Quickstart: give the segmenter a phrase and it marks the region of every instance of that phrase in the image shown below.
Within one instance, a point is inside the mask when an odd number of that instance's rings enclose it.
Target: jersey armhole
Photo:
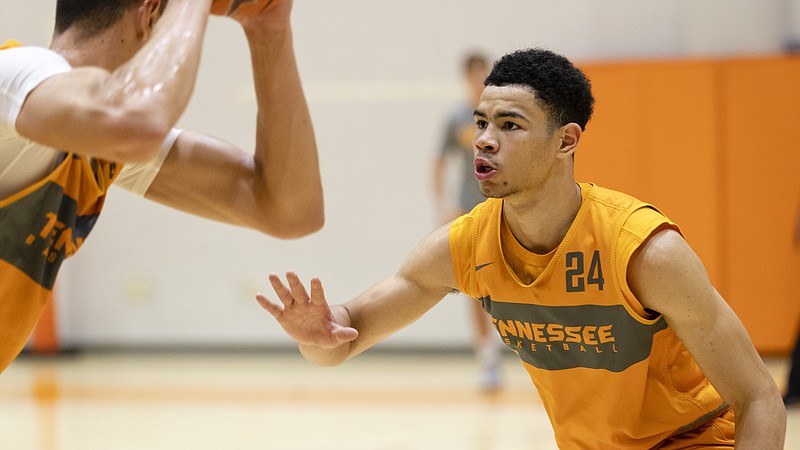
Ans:
[[[617,244],[615,268],[622,297],[629,309],[641,318],[647,320],[653,320],[659,317],[659,313],[645,308],[631,290],[627,282],[627,269],[632,256],[648,239],[656,233],[666,229],[672,229],[683,235],[679,227],[651,205],[644,205],[632,212],[622,225]]]

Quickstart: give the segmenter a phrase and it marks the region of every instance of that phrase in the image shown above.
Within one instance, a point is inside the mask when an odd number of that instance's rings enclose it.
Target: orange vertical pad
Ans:
[[[726,190],[723,223],[726,236],[726,257],[729,261],[729,300],[756,341],[757,348],[765,352],[782,352],[791,348],[800,314],[800,291],[797,287],[800,269],[793,237],[800,204],[800,57],[778,57],[730,60],[722,64],[721,90],[724,102],[722,128],[726,151],[725,161],[726,179],[722,188]]]
[[[786,353],[791,350],[800,316],[800,295],[792,282],[800,273],[800,256],[792,241],[800,203],[800,78],[800,58],[777,56],[760,58],[673,60],[579,64],[592,81],[596,99],[595,113],[576,156],[576,178],[593,182],[632,194],[661,208],[668,216],[680,224],[688,240],[703,261],[713,282],[743,321],[761,353]]]
[[[718,252],[719,243],[717,234],[719,211],[716,189],[718,183],[716,129],[715,78],[714,63],[706,61],[663,61],[582,66],[593,83],[596,100],[595,116],[588,126],[583,145],[576,157],[576,173],[577,177],[629,193],[660,208],[667,216],[679,223],[687,239],[701,258],[715,283],[721,282]]]

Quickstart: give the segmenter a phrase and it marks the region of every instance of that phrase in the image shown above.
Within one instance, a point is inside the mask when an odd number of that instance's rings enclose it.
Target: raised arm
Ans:
[[[117,38],[122,44],[114,51],[121,53],[131,52],[126,63],[112,69],[90,66],[81,67],[83,54],[73,53],[73,48],[59,49],[59,44],[66,36],[57,37],[54,42],[55,49],[65,55],[76,69],[44,81],[30,93],[20,112],[16,125],[20,135],[50,147],[120,162],[137,162],[149,160],[157,154],[167,134],[182,114],[193,91],[211,0],[170,0],[161,18],[156,23],[159,1],[149,1],[131,13],[140,15],[135,21],[137,30],[114,29],[119,35],[100,37],[82,47],[103,48],[102,39]],[[152,31],[152,36],[140,50],[135,40]],[[111,60],[129,55],[99,55],[101,59]]]
[[[236,18],[243,26],[250,48],[258,110],[256,125],[256,147],[253,153],[243,151],[228,143],[193,133],[184,133],[177,141],[147,193],[146,197],[187,212],[251,228],[282,238],[298,237],[320,229],[324,220],[323,197],[315,138],[310,115],[303,92],[293,49],[290,16],[292,2],[287,0],[271,0],[260,14]]]
[[[632,291],[645,307],[661,313],[693,356],[714,387],[733,408],[736,419],[736,448],[782,450],[786,429],[786,415],[778,389],[755,349],[743,325],[725,301],[713,287],[701,262],[683,238],[673,230],[662,230],[653,235],[633,257],[628,270],[628,278]]]
[[[455,281],[449,249],[448,234],[449,226],[445,225],[421,241],[410,254],[397,273],[385,279],[347,303],[329,307],[323,293],[320,280],[312,280],[310,297],[295,274],[287,274],[288,288],[274,274],[269,277],[281,303],[273,302],[260,294],[256,297],[262,307],[275,317],[287,333],[299,343],[300,351],[307,360],[319,365],[330,366],[339,364],[345,360],[362,352],[419,318],[455,287]]]

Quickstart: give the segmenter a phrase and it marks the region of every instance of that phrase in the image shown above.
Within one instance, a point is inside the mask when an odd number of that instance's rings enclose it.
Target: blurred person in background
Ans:
[[[432,175],[434,200],[438,220],[441,225],[447,223],[468,212],[487,198],[481,193],[474,175],[472,142],[475,128],[473,114],[483,90],[483,83],[490,70],[491,60],[482,52],[470,52],[462,59],[462,70],[466,91],[466,98],[454,106],[448,117],[444,131],[444,138],[435,162]],[[501,386],[500,354],[502,343],[493,329],[491,318],[483,309],[481,304],[468,296],[463,295],[469,306],[474,331],[473,348],[481,368],[480,385],[484,390],[494,390]],[[457,191],[455,197],[449,196],[446,186],[448,174],[456,173]]]

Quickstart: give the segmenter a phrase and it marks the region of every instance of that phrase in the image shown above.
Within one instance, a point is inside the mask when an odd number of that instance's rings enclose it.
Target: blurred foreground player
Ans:
[[[18,355],[34,327],[64,259],[77,251],[94,225],[113,181],[138,195],[196,215],[254,229],[281,238],[299,237],[318,230],[323,224],[323,204],[314,133],[296,67],[290,23],[291,0],[235,3],[248,6],[248,14],[232,11],[232,17],[242,25],[250,48],[258,110],[255,151],[251,154],[218,139],[174,128],[193,91],[211,0],[141,0],[57,0],[54,38],[49,48],[26,47],[11,40],[0,47],[0,372]]]
[[[786,418],[781,396],[738,318],[711,284],[703,266],[674,224],[654,207],[629,196],[589,183],[574,182],[573,158],[594,106],[589,80],[568,60],[547,50],[533,49],[510,53],[495,63],[475,112],[474,171],[487,200],[462,217],[430,234],[413,250],[397,272],[345,304],[329,307],[319,279],[312,279],[310,296],[295,273],[287,273],[288,289],[274,273],[269,279],[281,302],[273,302],[259,293],[257,300],[298,343],[304,358],[321,365],[336,365],[370,347],[420,317],[450,291],[459,290],[479,300],[507,345],[518,354],[540,395],[561,449],[733,448],[754,449],[783,449]]]

